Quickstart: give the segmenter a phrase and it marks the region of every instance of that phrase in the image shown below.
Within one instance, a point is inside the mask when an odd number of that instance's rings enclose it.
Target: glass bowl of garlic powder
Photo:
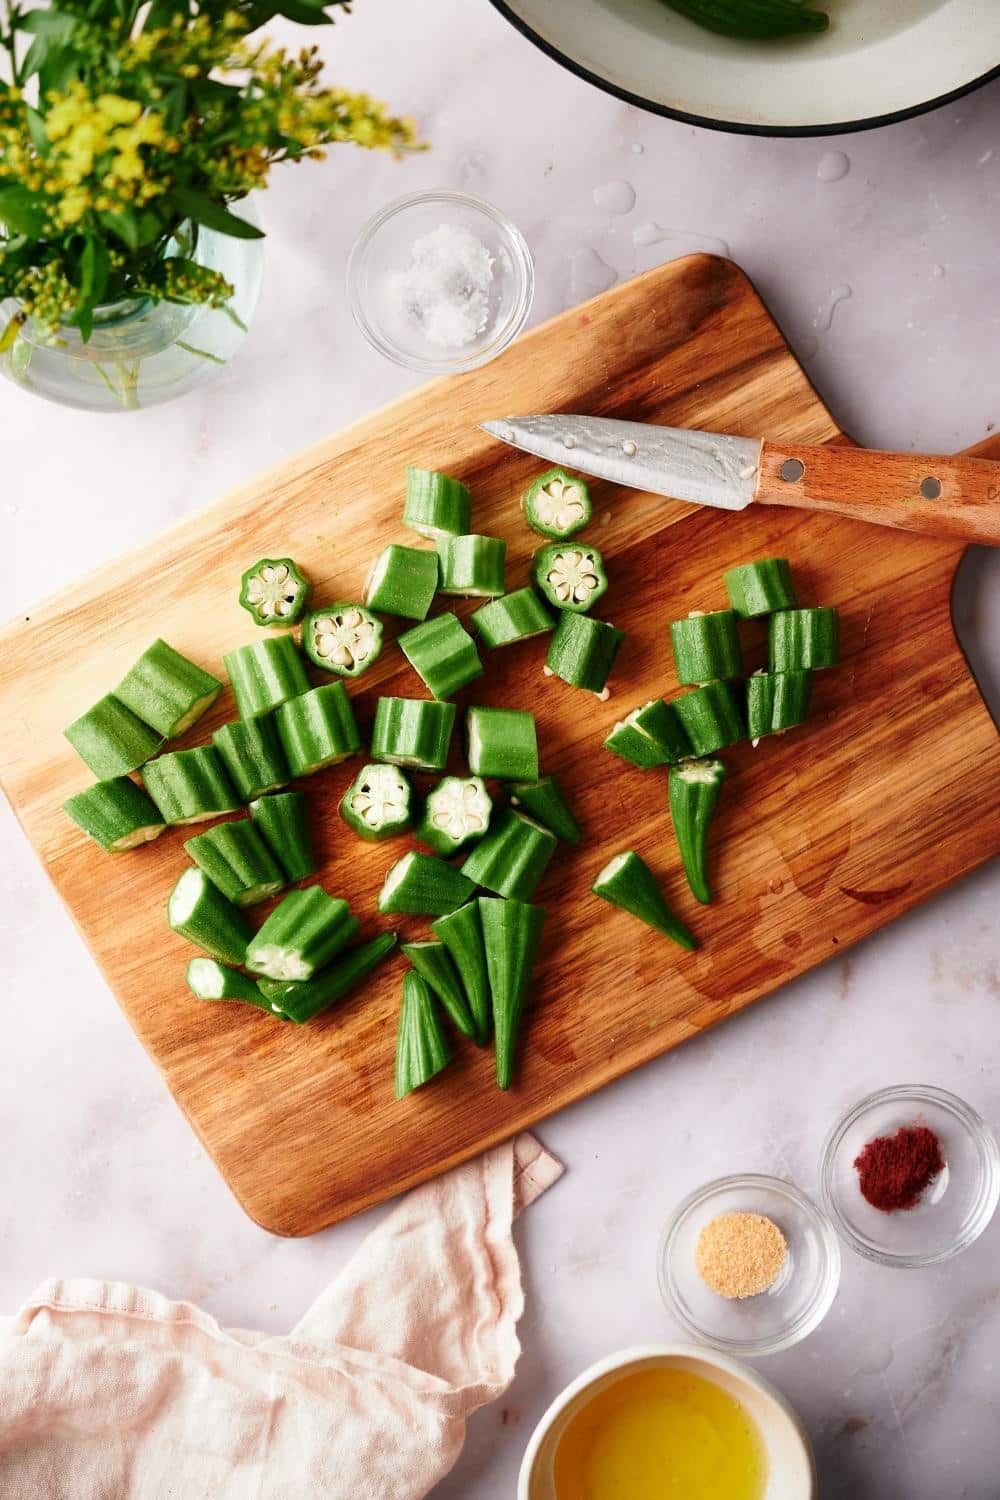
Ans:
[[[534,286],[533,258],[521,233],[498,209],[483,201],[456,191],[436,190],[407,195],[386,205],[363,228],[352,250],[347,271],[348,292],[353,317],[370,344],[395,363],[430,374],[449,374],[474,369],[492,360],[510,344],[523,327],[531,308]]]

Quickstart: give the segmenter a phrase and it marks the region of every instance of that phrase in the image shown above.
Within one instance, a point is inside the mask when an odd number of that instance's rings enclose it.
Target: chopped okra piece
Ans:
[[[443,1029],[431,991],[419,974],[410,972],[403,976],[402,1000],[396,1046],[394,1077],[394,1096],[399,1100],[427,1083],[447,1066],[453,1055],[452,1046]]]
[[[148,762],[141,772],[146,788],[166,822],[172,825],[187,825],[208,820],[241,807],[241,800],[230,779],[218,750],[211,744],[186,750],[170,752]]]
[[[767,735],[780,733],[805,722],[808,717],[811,697],[812,675],[810,670],[779,673],[757,672],[747,680],[747,715],[749,736],[753,745]]]
[[[777,673],[832,667],[839,663],[839,622],[837,609],[822,607],[784,611],[771,615],[769,644],[770,670]]]
[[[161,640],[157,639],[141,656],[114,690],[114,696],[160,735],[169,738],[179,737],[201,717],[222,691],[223,683]]]
[[[534,781],[538,779],[538,756],[537,735],[534,717],[529,711],[502,707],[471,706],[466,714],[467,757],[470,768],[475,775],[517,781]]]
[[[588,486],[583,480],[570,475],[563,468],[553,468],[536,478],[529,487],[524,498],[523,507],[528,525],[539,534],[558,541],[565,541],[585,527],[591,519],[592,507]]]
[[[445,700],[484,672],[474,641],[453,613],[443,613],[408,630],[398,637],[398,644],[415,670],[436,699]]]
[[[530,899],[543,875],[557,844],[556,834],[522,813],[509,808],[501,816],[492,830],[473,849],[462,866],[462,873],[471,881],[502,896],[526,901]]]
[[[239,604],[249,612],[258,626],[290,625],[297,622],[305,612],[311,591],[311,584],[292,559],[287,557],[278,559],[262,558],[242,574]]]
[[[443,473],[408,465],[406,477],[406,495],[403,514],[403,524],[410,530],[432,540],[439,538],[468,532],[471,514],[471,498],[469,490],[463,483]]]
[[[377,558],[369,574],[364,591],[364,603],[368,608],[392,615],[421,621],[426,617],[438,585],[439,563],[436,552],[390,544]]]
[[[248,945],[245,966],[253,972],[272,980],[305,981],[310,979],[342,950],[358,931],[360,923],[351,913],[345,899],[331,897],[319,885],[289,892],[267,918]]]
[[[435,856],[411,851],[398,860],[387,873],[378,898],[378,911],[383,914],[400,913],[439,916],[453,911],[471,898],[475,890],[474,884],[462,873]]]
[[[310,684],[298,647],[290,634],[267,637],[237,648],[224,655],[223,659],[233,690],[239,714],[243,718],[256,718],[267,714],[286,701],[307,692]]]
[[[378,700],[372,734],[371,753],[379,760],[420,770],[442,772],[445,767],[457,710],[453,703],[390,697],[383,697]]]
[[[253,822],[247,818],[215,826],[203,833],[185,841],[184,847],[198,866],[228,899],[241,908],[263,901],[283,888],[286,882],[284,874]]]
[[[657,698],[634,710],[616,724],[604,742],[605,748],[642,769],[648,769],[672,763],[692,754],[691,748],[674,706]]]
[[[315,872],[317,867],[309,825],[306,799],[303,793],[297,791],[267,795],[250,802],[249,811],[254,824],[283,871],[288,882],[295,882]]]
[[[550,644],[545,669],[571,685],[602,695],[625,636],[624,632],[589,615],[563,611]]]
[[[536,552],[532,565],[532,578],[546,600],[558,610],[585,612],[606,592],[608,585],[602,555],[598,549],[577,543],[552,543]]]
[[[261,994],[255,982],[237,970],[210,958],[194,958],[187,964],[185,977],[187,985],[197,998],[204,1001],[229,1000],[251,1004],[272,1014],[270,1005]]]
[[[669,804],[672,822],[683,866],[691,891],[700,903],[709,904],[713,898],[707,872],[707,847],[709,826],[717,808],[726,772],[723,762],[717,759],[690,759],[671,767],[669,774]]]
[[[477,1044],[484,1047],[488,1043],[492,1027],[492,1011],[484,941],[478,901],[473,899],[453,912],[438,918],[430,924],[431,930],[449,952],[461,981],[474,1027],[472,1035]]]
[[[311,662],[320,669],[343,677],[356,677],[370,667],[382,650],[383,625],[377,618],[361,605],[348,602],[340,602],[308,614],[302,624],[301,636],[303,648]]]
[[[167,904],[168,923],[172,929],[220,963],[243,965],[251,931],[244,914],[223,893],[200,867],[188,867],[175,883]]]
[[[68,799],[63,805],[63,810],[86,834],[108,852],[121,852],[152,841],[162,833],[166,824],[149,795],[130,778],[122,776],[98,782]]]
[[[224,725],[214,732],[212,738],[233,783],[242,799],[247,801],[285,785],[290,779],[290,772],[274,722],[269,718],[235,720]]]
[[[341,998],[386,959],[396,946],[397,940],[395,933],[385,932],[368,942],[346,950],[312,979],[305,982],[260,980],[259,989],[275,1013],[299,1025],[303,1025]]]
[[[515,1050],[527,992],[538,949],[545,910],[517,899],[481,898],[478,902],[483,932],[495,1033],[496,1079],[501,1090],[509,1088],[512,1081]]]
[[[599,873],[592,887],[593,893],[637,918],[685,948],[693,950],[697,945],[691,932],[670,910],[648,866],[635,851],[627,851],[615,856]]]
[[[369,764],[363,768],[342,798],[339,809],[341,818],[358,835],[369,841],[378,841],[395,836],[409,829],[412,822],[412,791],[405,774],[395,765]]]
[[[471,597],[496,597],[504,594],[506,545],[504,540],[484,535],[467,534],[440,538],[437,544],[440,564],[440,594]]]
[[[726,682],[710,682],[671,701],[681,722],[695,756],[710,755],[746,737],[746,730],[741,707],[730,684]]]
[[[476,610],[470,617],[470,621],[488,648],[495,648],[532,638],[553,629],[556,621],[532,588],[525,587],[493,600]]]
[[[511,801],[564,841],[573,844],[579,843],[582,837],[582,829],[567,802],[556,777],[548,776],[536,781],[516,784],[511,787]]]
[[[755,618],[796,607],[797,600],[788,558],[767,558],[735,567],[725,572],[723,579],[732,608],[741,619]]]
[[[101,780],[114,779],[138,768],[157,754],[163,742],[163,736],[155,732],[112,694],[108,694],[65,729],[64,735],[94,775]]]
[[[475,776],[470,778],[446,777],[427,796],[423,814],[413,833],[417,841],[430,847],[436,854],[446,857],[452,855],[462,847],[483,837],[487,831],[492,809],[492,801],[481,777]]]
[[[738,677],[743,671],[736,616],[732,610],[707,612],[695,612],[684,619],[672,622],[670,626],[672,646],[678,680],[683,685],[702,685],[708,682]]]
[[[278,733],[293,777],[309,775],[342,760],[361,749],[361,741],[349,698],[342,681],[335,681],[315,688],[281,705],[275,716]]]
[[[401,951],[431,990],[458,1030],[465,1036],[475,1037],[476,1025],[470,1012],[462,985],[447,948],[440,940],[401,944]]]

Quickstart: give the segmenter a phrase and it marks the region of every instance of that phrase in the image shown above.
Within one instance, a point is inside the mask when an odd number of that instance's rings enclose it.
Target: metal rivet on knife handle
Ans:
[[[928,476],[923,479],[920,485],[920,492],[923,498],[930,500],[934,500],[940,498],[942,491],[942,485],[939,479],[932,476]]]
[[[791,483],[800,481],[805,473],[805,465],[798,459],[790,458],[783,463],[779,470],[780,477],[783,481]]]

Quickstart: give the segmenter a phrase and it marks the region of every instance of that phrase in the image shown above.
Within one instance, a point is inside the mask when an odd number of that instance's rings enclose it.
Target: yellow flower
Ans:
[[[134,123],[142,113],[142,105],[137,101],[113,94],[103,94],[97,97],[96,105],[98,112],[109,125]]]
[[[92,204],[91,194],[84,188],[77,187],[69,189],[63,193],[56,207],[56,211],[59,221],[65,226],[70,226],[79,222]]]

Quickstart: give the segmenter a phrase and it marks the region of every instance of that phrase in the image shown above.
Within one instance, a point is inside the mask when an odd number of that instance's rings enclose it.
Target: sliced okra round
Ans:
[[[694,612],[685,619],[673,621],[670,626],[672,646],[678,680],[683,685],[700,685],[708,682],[738,677],[742,672],[742,661],[736,616],[732,610],[706,612]]]
[[[534,716],[526,710],[489,706],[471,706],[466,712],[467,759],[471,770],[478,776],[525,782],[538,780],[538,755],[537,734]]]
[[[364,606],[348,602],[340,602],[308,614],[302,624],[302,645],[310,661],[321,670],[345,677],[357,677],[372,665],[382,650],[383,624]]]
[[[605,693],[607,681],[625,637],[625,632],[585,614],[562,611],[547,654],[546,667],[548,674],[557,676],[571,685],[601,695]]]
[[[259,626],[289,625],[297,622],[305,612],[311,591],[311,583],[290,557],[276,559],[262,558],[242,574],[239,602]]]
[[[166,738],[179,737],[198,721],[222,691],[223,683],[159,638],[140,657],[114,690],[114,696],[154,730]]]
[[[152,841],[162,833],[166,824],[148,793],[126,776],[98,782],[70,798],[63,805],[63,810],[87,835],[108,852],[121,852]]]
[[[213,733],[212,740],[238,793],[245,802],[281,787],[290,780],[290,772],[274,722],[269,718],[264,717],[256,719],[239,719],[223,725]]]
[[[368,608],[392,615],[421,621],[426,617],[438,585],[439,573],[439,560],[436,552],[389,544],[374,562],[365,585],[364,602]]]
[[[174,885],[167,904],[168,923],[172,929],[221,963],[243,965],[251,931],[243,912],[221,891],[201,868],[193,866],[185,870]]]
[[[511,787],[511,802],[520,807],[538,822],[552,831],[562,840],[571,844],[578,844],[582,837],[582,829],[568,804],[556,777],[548,776],[532,782],[517,783]]]
[[[697,945],[691,932],[670,910],[651,871],[636,851],[626,851],[617,855],[602,868],[592,886],[593,893],[632,915],[686,949],[693,950]]]
[[[723,574],[723,579],[732,608],[739,617],[745,619],[762,617],[776,612],[797,607],[797,599],[788,558],[767,558],[734,567]]]
[[[277,861],[289,882],[295,882],[315,872],[317,866],[309,824],[306,798],[302,792],[295,791],[267,795],[251,801],[248,809],[254,824]]]
[[[470,597],[496,597],[504,594],[506,542],[501,539],[483,535],[466,534],[441,538],[437,544],[440,566],[440,594]]]
[[[156,732],[113,695],[107,694],[64,730],[64,735],[93,774],[100,780],[110,780],[136,770],[158,753],[164,741],[164,736]]]
[[[453,703],[390,697],[383,697],[378,700],[372,734],[371,753],[379,760],[421,770],[443,772],[446,763],[457,710]]]
[[[752,744],[756,746],[760,739],[771,734],[779,734],[806,721],[808,717],[811,697],[812,675],[810,670],[779,673],[757,672],[748,679],[746,684],[748,733]]]
[[[671,701],[680,720],[694,755],[700,757],[710,755],[746,737],[746,729],[741,706],[729,682],[710,682]]]
[[[184,847],[198,866],[228,899],[241,908],[261,902],[283,888],[286,882],[284,874],[253,822],[247,818],[217,825],[203,833],[185,841]]]
[[[369,764],[363,768],[342,798],[339,809],[342,820],[362,838],[373,842],[396,836],[410,828],[412,821],[412,791],[406,776],[397,766],[388,764]]]
[[[492,801],[481,777],[474,776],[469,778],[446,777],[428,794],[422,816],[415,830],[415,839],[431,848],[436,854],[447,857],[463,847],[483,837],[488,829],[492,808]]]
[[[474,641],[453,613],[447,612],[419,624],[399,636],[398,644],[435,699],[447,699],[484,672]]]
[[[187,825],[211,819],[242,806],[241,799],[230,779],[221,756],[214,745],[205,745],[186,750],[170,752],[148,762],[143,769],[142,775],[145,786],[165,821],[172,825]]]
[[[556,621],[532,587],[525,587],[493,600],[472,613],[470,622],[488,648],[496,648],[532,638],[553,629]]]
[[[724,763],[717,759],[702,758],[682,761],[670,769],[668,796],[672,822],[683,866],[691,891],[699,902],[707,905],[713,899],[707,871],[707,852],[709,827],[718,805],[726,773]]]
[[[836,608],[795,609],[776,613],[770,617],[769,653],[771,672],[778,673],[833,667],[839,663],[839,618]]]
[[[319,686],[282,704],[276,714],[276,725],[292,775],[296,777],[309,775],[343,760],[361,749],[360,736],[348,695],[342,681],[336,681]]]
[[[253,972],[271,980],[307,981],[328,964],[347,944],[360,928],[359,920],[352,915],[345,900],[331,896],[318,885],[289,892],[267,918],[248,945],[245,966]]]
[[[472,882],[505,897],[528,901],[539,883],[557,845],[556,834],[519,811],[508,809],[500,817],[494,827],[472,850],[462,865],[462,873]]]
[[[546,600],[558,610],[586,612],[603,596],[608,586],[602,555],[597,548],[577,543],[552,543],[536,552],[532,565],[532,575],[535,583]]]
[[[444,1069],[452,1059],[453,1049],[440,1020],[431,990],[420,975],[415,972],[404,974],[394,1070],[394,1096],[400,1100],[427,1083]]]
[[[471,497],[468,488],[461,482],[443,473],[414,466],[408,466],[406,477],[406,494],[402,523],[410,530],[429,539],[468,533],[471,513]]]
[[[261,993],[256,983],[236,969],[227,966],[214,959],[199,957],[188,961],[185,977],[188,987],[197,998],[204,1001],[231,1000],[250,1004],[271,1013],[271,1007]]]
[[[223,658],[241,718],[256,718],[271,712],[283,703],[308,691],[310,684],[298,647],[290,634],[282,634],[257,640],[226,653]]]
[[[536,478],[528,488],[523,501],[525,517],[530,527],[539,534],[557,541],[564,541],[572,537],[587,525],[592,515],[592,505],[587,483],[557,467],[549,470]]]

